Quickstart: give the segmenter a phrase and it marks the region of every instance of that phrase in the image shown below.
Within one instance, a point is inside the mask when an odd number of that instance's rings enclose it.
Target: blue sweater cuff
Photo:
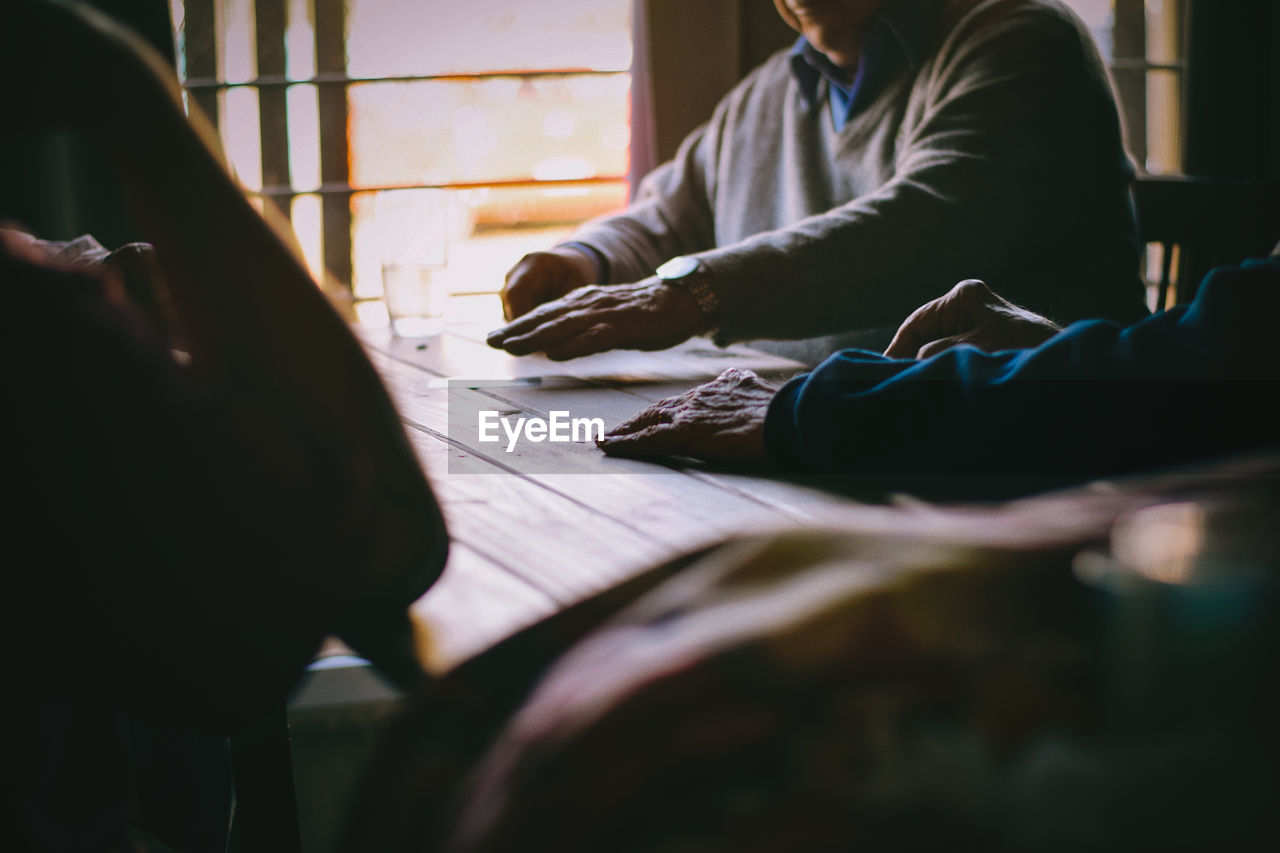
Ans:
[[[799,468],[802,464],[802,444],[797,422],[796,408],[800,392],[809,374],[800,374],[783,385],[770,402],[764,424],[764,441],[767,455],[783,467],[789,469]]]

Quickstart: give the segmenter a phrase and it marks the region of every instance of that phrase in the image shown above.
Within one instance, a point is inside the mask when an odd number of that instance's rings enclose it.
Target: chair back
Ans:
[[[1280,239],[1280,186],[1270,183],[1234,179],[1148,176],[1135,179],[1134,196],[1140,234],[1144,245],[1156,244],[1161,247],[1158,273],[1148,269],[1147,278],[1156,291],[1155,310],[1191,301],[1202,278],[1215,266],[1238,263],[1248,257],[1266,256]]]

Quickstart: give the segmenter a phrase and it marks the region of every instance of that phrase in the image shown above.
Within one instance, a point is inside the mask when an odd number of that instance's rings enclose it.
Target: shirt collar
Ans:
[[[886,72],[898,58],[904,59],[912,69],[919,68],[927,57],[931,46],[930,41],[941,10],[939,0],[889,0],[869,24],[858,69],[852,82],[846,82],[847,75],[801,36],[791,48],[790,58],[793,75],[806,102],[811,107],[817,102],[820,82],[825,79],[828,83],[842,89],[846,97],[853,101],[868,80],[883,82]]]
[[[837,80],[839,72],[825,56],[812,47],[805,37],[801,35],[790,50],[790,62],[794,78],[807,105],[812,108],[817,100],[819,85],[822,79]]]

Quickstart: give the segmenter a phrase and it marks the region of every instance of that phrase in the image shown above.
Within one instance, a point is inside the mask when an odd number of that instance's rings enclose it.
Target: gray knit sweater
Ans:
[[[965,278],[981,278],[1007,298],[1061,322],[1102,315],[1125,323],[1145,314],[1138,272],[1138,247],[1129,187],[1133,169],[1123,150],[1119,118],[1104,68],[1088,32],[1071,12],[1053,0],[936,0],[933,21],[914,20],[930,50],[913,61],[902,62],[876,99],[836,133],[825,97],[812,107],[802,97],[784,50],[755,70],[722,100],[709,121],[686,138],[674,159],[647,175],[627,210],[586,224],[573,238],[599,250],[610,261],[610,283],[639,280],[675,254],[696,254],[706,262],[719,298],[722,340],[823,338],[804,347],[766,347],[812,361],[847,341],[852,330],[880,328],[876,346],[912,310]]]

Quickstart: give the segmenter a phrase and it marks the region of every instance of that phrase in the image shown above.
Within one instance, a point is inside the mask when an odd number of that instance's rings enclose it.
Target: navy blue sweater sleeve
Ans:
[[[1274,341],[1280,321],[1280,259],[1217,269],[1206,278],[1193,303],[1151,317],[1126,328],[1098,320],[1076,323],[1037,348],[988,354],[964,345],[925,360],[893,360],[855,349],[835,354],[812,372],[789,381],[772,401],[764,428],[769,453],[786,467],[810,472],[891,475],[1002,474],[1082,478],[1134,470],[1280,443],[1275,402],[1280,385],[1280,359]]]

